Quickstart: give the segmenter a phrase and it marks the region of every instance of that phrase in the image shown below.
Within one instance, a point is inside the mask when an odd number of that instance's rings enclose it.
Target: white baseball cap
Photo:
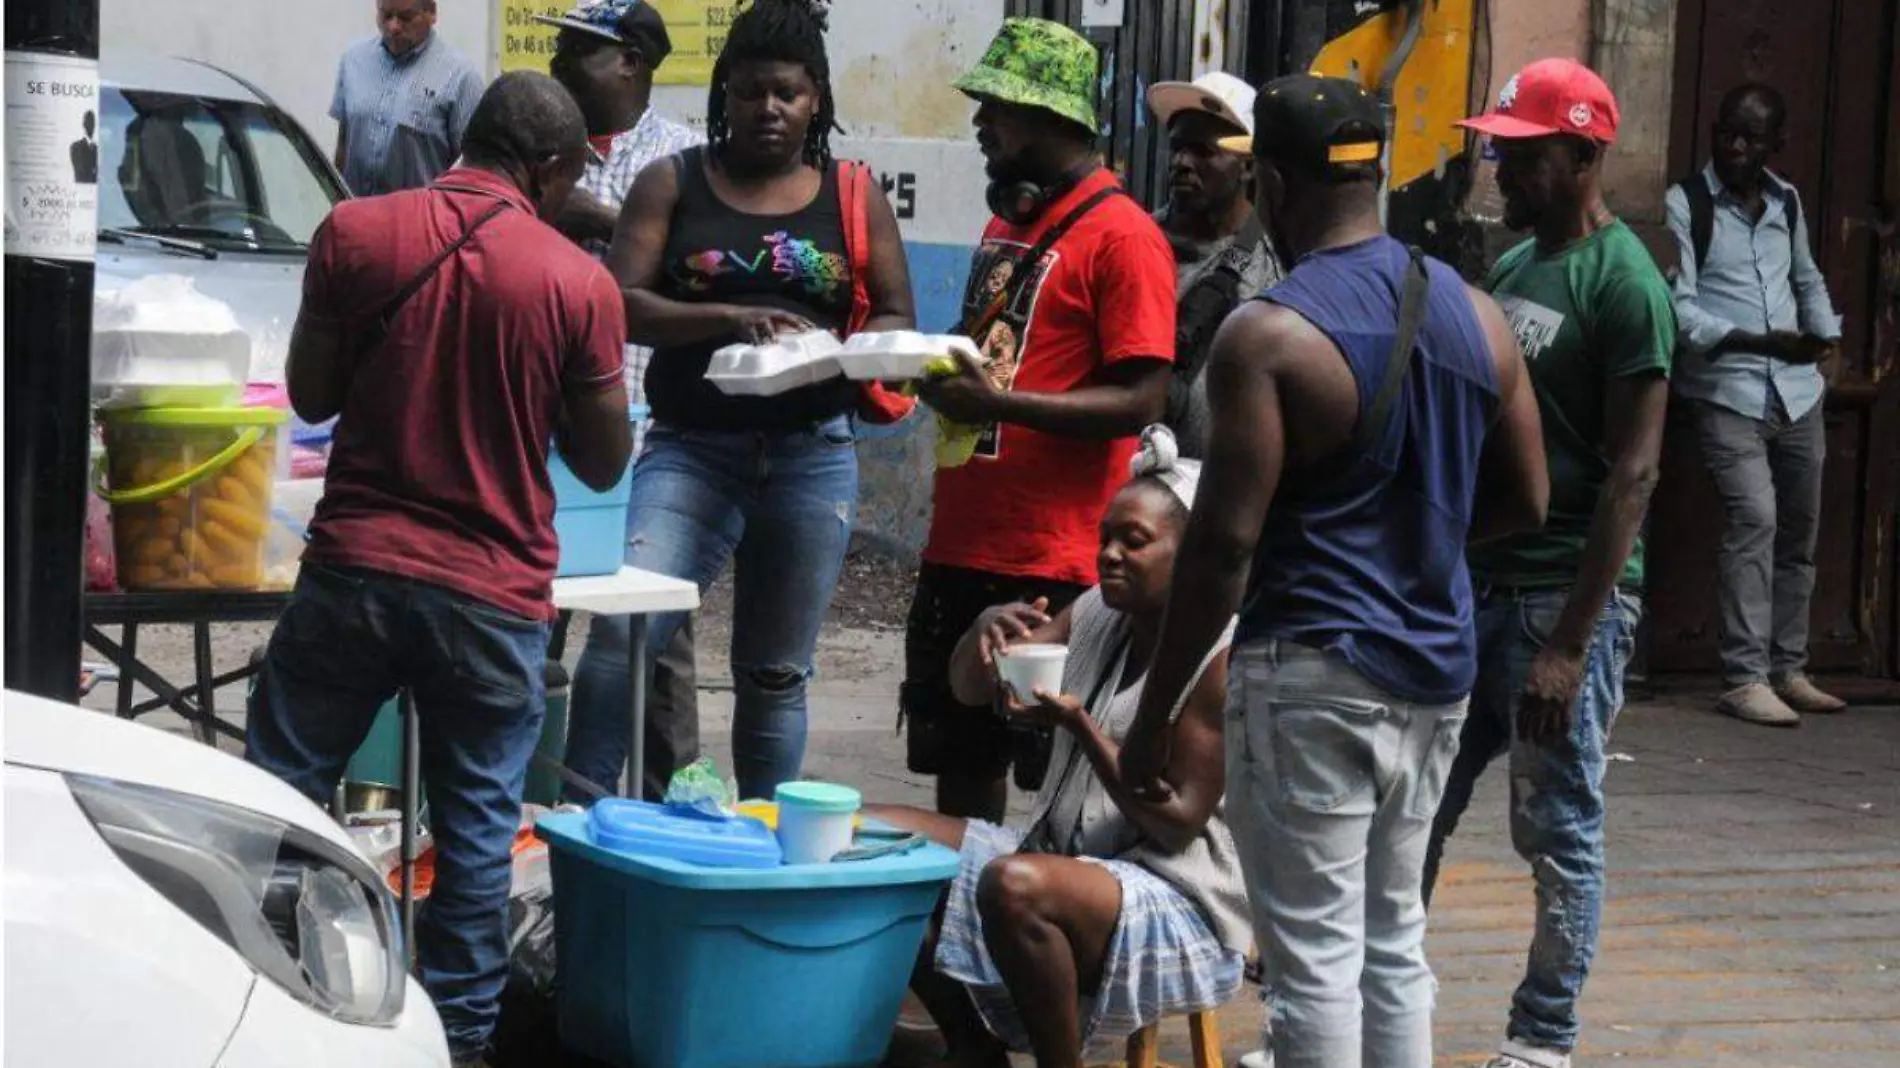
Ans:
[[[1245,132],[1245,137],[1222,138],[1219,146],[1230,151],[1249,152],[1253,126],[1253,111],[1256,93],[1244,80],[1224,72],[1210,72],[1191,82],[1159,82],[1150,87],[1146,95],[1146,100],[1158,123],[1165,127],[1181,112],[1196,111],[1214,116]]]

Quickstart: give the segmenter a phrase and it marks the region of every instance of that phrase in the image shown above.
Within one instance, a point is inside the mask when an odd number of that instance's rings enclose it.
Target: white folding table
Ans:
[[[646,652],[649,615],[694,610],[699,606],[699,589],[694,583],[631,567],[623,567],[613,575],[556,579],[551,590],[554,606],[561,611],[582,611],[597,615],[631,615],[629,650],[631,735],[626,782],[627,796],[638,797],[644,766],[644,731],[647,691]],[[414,879],[420,784],[420,752],[419,719],[407,694],[401,695],[403,732],[401,879],[402,920],[405,937],[412,937],[414,913]]]

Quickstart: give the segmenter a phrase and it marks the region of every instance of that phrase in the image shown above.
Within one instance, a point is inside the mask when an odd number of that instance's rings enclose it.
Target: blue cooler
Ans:
[[[630,469],[613,488],[603,493],[590,490],[571,470],[555,448],[550,450],[548,468],[556,499],[554,523],[560,550],[556,578],[614,574],[622,567],[626,540],[626,516],[630,495]],[[630,405],[629,421],[636,425],[647,419],[648,409],[643,405]]]
[[[561,1040],[569,1049],[628,1068],[871,1068],[887,1048],[917,954],[942,890],[958,871],[958,854],[933,843],[912,852],[855,862],[755,868],[708,867],[656,855],[619,853],[597,844],[588,813],[560,813],[541,818],[536,833],[551,846],[559,982],[557,1008]]]

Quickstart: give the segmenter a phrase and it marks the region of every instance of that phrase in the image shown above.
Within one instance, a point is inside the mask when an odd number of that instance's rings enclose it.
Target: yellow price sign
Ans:
[[[553,54],[557,32],[554,28],[534,21],[534,15],[558,17],[566,13],[570,5],[539,0],[499,0],[497,23],[499,42],[500,67],[502,71],[531,70],[546,73]]]
[[[654,75],[657,85],[702,86],[708,85],[717,56],[724,47],[727,31],[744,4],[730,0],[646,0],[663,16],[674,50]],[[534,21],[534,15],[558,17],[569,11],[571,5],[540,0],[497,0],[500,66],[503,71],[532,70],[546,72],[555,48],[556,29]]]

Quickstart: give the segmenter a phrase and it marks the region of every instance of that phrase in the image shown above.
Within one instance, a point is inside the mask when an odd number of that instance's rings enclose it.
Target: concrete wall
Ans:
[[[1510,76],[1531,60],[1562,55],[1588,63],[1603,76],[1618,98],[1620,114],[1619,142],[1605,160],[1605,195],[1609,206],[1633,226],[1657,252],[1665,249],[1662,201],[1666,187],[1674,61],[1675,0],[1538,0],[1534,2],[1490,3],[1492,58],[1488,90],[1473,106],[1489,106]],[[1492,163],[1482,163],[1467,207],[1480,221],[1495,225],[1502,217]],[[1488,243],[1494,251],[1516,238],[1491,225]]]
[[[327,117],[335,83],[337,57],[351,44],[376,33],[374,0],[317,0],[305,3],[267,2],[233,3],[228,0],[101,0],[101,63],[110,70],[112,53],[125,49],[209,61],[263,88],[326,148],[334,143],[335,123]],[[493,70],[493,5],[485,0],[439,0],[439,33],[486,69]]]

